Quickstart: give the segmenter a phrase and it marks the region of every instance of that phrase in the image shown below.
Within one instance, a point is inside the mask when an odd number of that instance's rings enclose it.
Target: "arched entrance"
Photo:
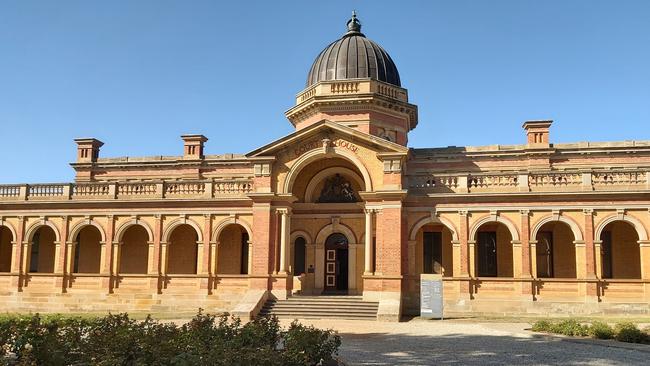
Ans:
[[[348,289],[348,271],[349,267],[348,258],[348,239],[343,233],[334,233],[327,237],[325,244],[325,283],[324,292],[329,293],[347,293]]]

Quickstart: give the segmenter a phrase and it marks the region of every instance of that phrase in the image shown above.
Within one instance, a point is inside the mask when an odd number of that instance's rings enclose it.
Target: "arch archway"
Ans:
[[[123,237],[126,231],[133,226],[139,226],[143,228],[146,232],[148,237],[148,241],[151,242],[155,239],[151,228],[145,221],[137,219],[132,219],[119,225],[115,233],[115,239],[118,243],[123,241]]]
[[[32,225],[28,234],[29,242],[27,249],[27,270],[31,273],[53,273],[55,269],[55,257],[56,243],[59,243],[59,238],[57,234],[56,227],[52,224],[43,224],[37,225]]]
[[[575,235],[576,231],[570,224],[562,220],[547,220],[539,226],[539,224],[534,228],[531,244],[534,244],[534,250],[531,254],[535,260],[536,278],[577,278],[577,263],[575,243],[582,239],[576,239]]]
[[[307,246],[313,243],[310,234],[302,230],[297,230],[292,232],[290,236],[291,250],[291,272],[296,276],[300,275],[306,271],[308,263],[307,256]]]
[[[104,239],[102,232],[94,225],[86,224],[88,225],[79,225],[79,228],[71,238],[74,243],[73,250],[73,273],[100,273],[101,253],[101,244]]]
[[[542,218],[534,225],[531,234],[531,238],[535,238],[542,227],[548,223],[553,222],[561,222],[567,225],[571,230],[575,241],[582,241],[584,240],[582,232],[578,223],[571,218],[566,216],[560,215],[550,215]]]
[[[55,238],[54,242],[60,243],[60,232],[58,228],[55,224],[48,220],[40,220],[33,223],[27,228],[25,236],[28,242],[32,242],[33,237],[37,230],[44,226],[49,227],[53,231]]]
[[[293,164],[288,173],[282,186],[282,193],[292,193],[293,185],[296,179],[304,168],[313,162],[319,159],[337,157],[346,160],[355,166],[360,172],[363,177],[365,190],[368,191],[372,191],[373,184],[368,170],[361,160],[354,154],[343,148],[337,147],[326,147],[312,150],[304,154]]]
[[[73,225],[70,231],[70,237],[72,241],[76,241],[79,234],[85,227],[91,226],[97,229],[99,233],[101,238],[100,240],[102,243],[106,243],[106,235],[104,229],[100,224],[95,221],[91,219],[85,219],[80,221]]]
[[[148,274],[149,247],[150,239],[146,226],[139,224],[130,224],[120,233],[119,240],[119,266],[118,273],[123,274]]]
[[[216,274],[248,274],[249,270],[249,247],[250,237],[249,230],[240,223],[230,223],[218,229],[217,243]]]
[[[4,225],[0,225],[0,272],[7,273],[11,271],[11,259],[13,251],[13,244],[16,240],[13,232],[9,227]]]
[[[343,176],[350,179],[357,185],[362,188],[365,187],[364,181],[356,172],[351,169],[344,167],[329,167],[319,172],[310,179],[305,190],[304,202],[315,202],[316,199],[318,199],[318,192],[315,192],[317,186],[321,183],[327,178],[336,174]]]
[[[315,285],[316,289],[325,289],[326,271],[326,253],[325,246],[327,238],[334,234],[340,234],[346,236],[348,243],[348,259],[348,291],[355,292],[357,288],[357,277],[361,274],[357,265],[357,251],[358,243],[355,233],[347,226],[340,223],[332,223],[323,227],[318,233],[314,242],[316,247],[315,256]]]
[[[198,263],[198,245],[201,240],[200,232],[197,228],[190,224],[179,223],[167,228],[171,231],[165,235],[166,241],[166,274],[196,274]]]
[[[215,228],[212,233],[212,243],[216,243],[221,233],[227,226],[235,224],[236,225],[240,225],[247,233],[250,241],[252,240],[253,234],[252,230],[249,224],[245,221],[235,217],[229,217],[219,222]]]
[[[173,231],[178,227],[182,225],[188,225],[192,227],[195,231],[198,237],[197,242],[202,242],[203,238],[202,231],[199,225],[193,220],[186,218],[178,218],[171,221],[167,224],[165,229],[163,233],[163,242],[170,242],[170,237]]]
[[[600,272],[602,278],[613,279],[642,279],[641,258],[641,251],[639,243],[639,229],[629,220],[612,220],[602,227],[598,237],[600,245]]]
[[[448,219],[435,216],[428,216],[418,220],[411,230],[409,237],[409,240],[416,240],[416,236],[421,228],[426,225],[431,224],[439,224],[445,227],[451,232],[452,236],[452,240],[456,241],[459,240],[458,236],[457,231],[454,224]]]
[[[492,217],[487,217],[478,221],[471,231],[471,239],[474,244],[474,274],[478,277],[514,277],[514,271],[513,242],[517,240],[513,236],[513,231],[516,235],[516,230],[510,221],[497,216],[496,218]]]
[[[433,220],[430,218],[424,218],[415,225],[409,237],[409,273],[417,275],[422,274],[438,274],[448,277],[453,277],[453,242],[457,239],[455,232],[448,226],[450,223],[445,224],[440,220]]]
[[[606,226],[613,222],[618,221],[623,221],[628,223],[633,226],[636,231],[639,238],[638,240],[647,241],[648,237],[647,232],[641,221],[633,216],[626,214],[615,214],[604,218],[600,222],[596,228],[594,236],[597,241],[601,237],[602,233]]]
[[[475,222],[470,231],[469,237],[476,241],[476,234],[479,228],[485,224],[493,222],[496,223],[500,223],[506,226],[509,231],[513,241],[519,241],[520,239],[519,233],[517,229],[515,224],[509,219],[499,215],[490,215],[482,218]]]

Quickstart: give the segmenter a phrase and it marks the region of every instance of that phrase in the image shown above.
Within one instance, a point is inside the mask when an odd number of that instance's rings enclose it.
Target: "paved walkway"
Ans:
[[[436,365],[441,364],[464,365],[500,365],[504,364],[529,365],[650,365],[650,346],[646,346],[648,353],[637,350],[614,347],[613,341],[603,342],[582,341],[576,342],[570,339],[537,335],[525,330],[530,325],[521,323],[478,323],[466,320],[436,321],[428,321],[416,319],[408,322],[395,323],[360,321],[302,320],[302,324],[311,324],[320,328],[332,328],[340,332],[343,342],[340,355],[349,365]]]

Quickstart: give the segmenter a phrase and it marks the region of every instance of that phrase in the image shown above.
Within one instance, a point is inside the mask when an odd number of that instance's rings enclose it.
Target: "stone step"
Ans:
[[[361,296],[294,296],[284,300],[269,299],[262,308],[259,314],[261,316],[266,316],[273,315],[279,318],[289,318],[298,319],[303,318],[315,319],[319,318],[328,319],[349,319],[372,320],[376,319],[379,304],[376,302],[364,302]]]

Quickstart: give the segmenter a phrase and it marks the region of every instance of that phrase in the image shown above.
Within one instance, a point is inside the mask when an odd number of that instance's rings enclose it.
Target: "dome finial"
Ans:
[[[351,19],[347,22],[347,26],[348,32],[345,34],[359,34],[361,30],[361,23],[358,19],[356,14],[356,10],[354,10],[353,9]]]

